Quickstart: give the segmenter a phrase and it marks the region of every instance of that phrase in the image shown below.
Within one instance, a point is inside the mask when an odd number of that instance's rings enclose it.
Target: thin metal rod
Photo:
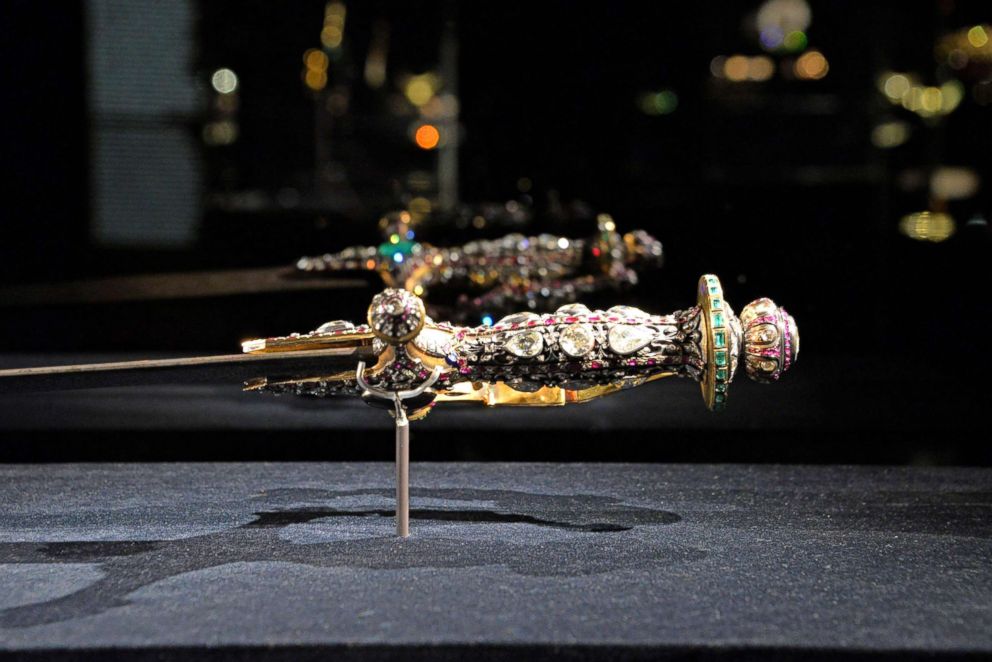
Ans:
[[[368,349],[359,347],[342,347],[315,350],[223,355],[133,361],[7,369],[0,370],[0,393],[63,390],[69,389],[175,383],[233,383],[267,374],[290,374],[316,371],[322,374],[354,365],[354,359],[368,355]]]
[[[398,537],[405,538],[409,536],[409,422],[401,399],[397,396],[395,400],[396,462],[396,531]]]
[[[364,361],[359,361],[355,374],[356,381],[366,394],[385,399],[391,399],[394,405],[394,416],[396,440],[396,526],[397,536],[404,538],[409,536],[409,422],[403,400],[418,396],[437,381],[441,373],[441,366],[436,366],[429,377],[416,388],[402,391],[389,391],[371,386],[365,379],[364,374],[366,365]]]

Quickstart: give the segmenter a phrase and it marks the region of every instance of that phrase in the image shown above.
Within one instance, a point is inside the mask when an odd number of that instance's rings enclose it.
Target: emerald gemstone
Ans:
[[[711,308],[714,309],[722,309],[723,305],[721,300],[719,299],[712,299],[711,302]]]
[[[727,352],[724,350],[715,352],[715,364],[718,366],[727,366]]]
[[[416,242],[404,240],[396,243],[386,242],[379,245],[378,250],[379,255],[386,257],[392,257],[398,254],[408,257],[419,250],[419,244]]]
[[[728,372],[726,368],[718,368],[716,371],[716,379],[718,380],[725,381],[728,376]]]
[[[714,348],[726,348],[726,333],[723,331],[716,331],[714,335]]]
[[[725,400],[725,394],[721,393],[716,393],[715,396],[715,402],[719,404],[719,403],[723,403]]]
[[[719,286],[715,285],[710,285],[708,289],[709,289],[709,293],[713,295],[717,295],[721,293],[720,292]]]
[[[727,389],[727,384],[723,383],[719,384],[715,384],[715,391],[718,393],[725,393]]]
[[[714,327],[724,327],[724,318],[723,313],[719,312],[712,312],[711,317],[712,323]]]

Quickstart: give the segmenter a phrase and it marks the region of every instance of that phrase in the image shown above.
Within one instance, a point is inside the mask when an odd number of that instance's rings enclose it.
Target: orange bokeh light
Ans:
[[[440,141],[440,134],[438,130],[434,125],[426,124],[421,126],[416,130],[414,138],[418,147],[425,150],[430,150],[436,148]]]

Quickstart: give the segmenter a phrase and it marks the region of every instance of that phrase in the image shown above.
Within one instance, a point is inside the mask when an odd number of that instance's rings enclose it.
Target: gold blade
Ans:
[[[33,306],[100,303],[198,298],[299,290],[366,289],[370,286],[365,280],[358,278],[299,277],[294,269],[286,267],[264,268],[125,276],[46,284],[31,284],[0,287],[0,306]]]
[[[359,360],[371,358],[371,349],[366,347],[348,347],[279,353],[239,354],[40,367],[0,370],[0,393],[43,391],[163,384],[212,383],[225,383],[238,384],[252,378],[275,374],[292,374],[322,372],[336,372],[355,368]]]

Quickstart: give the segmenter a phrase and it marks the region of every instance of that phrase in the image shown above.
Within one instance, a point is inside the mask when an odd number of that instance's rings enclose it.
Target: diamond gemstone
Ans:
[[[350,322],[339,320],[335,320],[323,324],[316,329],[315,333],[320,334],[330,334],[339,331],[351,331],[356,327]]]
[[[450,334],[439,329],[431,328],[424,328],[413,341],[416,347],[429,354],[436,356],[444,356],[451,351]]]
[[[518,332],[510,336],[506,344],[507,351],[521,358],[531,358],[539,354],[543,348],[543,337],[540,332],[533,330],[524,331]]]
[[[585,325],[577,324],[569,327],[562,331],[559,337],[559,344],[563,352],[569,356],[577,358],[583,356],[592,350],[595,344],[594,336],[591,328]]]
[[[556,312],[557,315],[575,316],[580,315],[587,315],[591,313],[590,309],[582,303],[573,303],[564,305],[558,308]]]
[[[634,307],[626,306],[613,306],[606,311],[608,315],[614,315],[619,317],[632,318],[640,318],[649,317],[649,314],[644,311]]]
[[[623,355],[631,354],[639,350],[649,344],[654,338],[654,333],[649,327],[638,325],[617,325],[610,329],[608,336],[608,340],[611,350],[618,354]]]

